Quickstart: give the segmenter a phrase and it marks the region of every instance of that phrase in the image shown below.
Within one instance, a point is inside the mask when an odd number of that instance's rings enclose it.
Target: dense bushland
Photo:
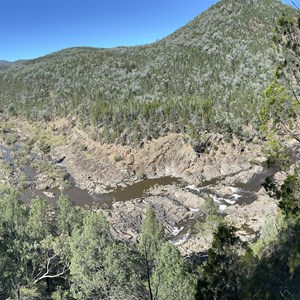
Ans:
[[[66,196],[61,195],[55,208],[48,205],[46,201],[40,198],[34,199],[27,205],[17,200],[18,196],[17,191],[1,187],[0,202],[0,299],[158,299],[162,300],[181,299],[185,300],[202,299],[286,299],[296,299],[300,296],[299,284],[300,272],[299,247],[300,243],[299,236],[299,191],[300,181],[298,173],[288,177],[281,189],[276,192],[282,212],[277,217],[270,219],[254,244],[248,245],[236,236],[234,228],[222,222],[214,230],[212,246],[208,253],[207,260],[203,263],[203,253],[195,253],[192,261],[188,256],[184,259],[173,245],[165,239],[163,227],[156,218],[153,207],[150,205],[143,221],[137,244],[128,244],[114,239],[110,233],[110,227],[103,214],[95,209],[86,210],[74,206]]]
[[[6,70],[0,70],[0,102],[2,111],[27,117],[30,120],[48,120],[55,117],[65,116],[74,117],[82,126],[94,125],[93,137],[107,142],[134,143],[144,138],[151,139],[170,131],[175,132],[187,132],[196,135],[205,130],[250,135],[245,128],[257,128],[257,111],[260,107],[262,91],[269,85],[272,79],[275,56],[272,46],[272,32],[276,17],[290,8],[275,0],[253,1],[241,1],[223,0],[179,30],[164,39],[153,44],[136,47],[123,47],[111,49],[77,48],[68,49],[32,60],[10,65]]]

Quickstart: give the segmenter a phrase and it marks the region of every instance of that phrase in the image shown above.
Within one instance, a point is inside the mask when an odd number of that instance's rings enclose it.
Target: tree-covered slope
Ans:
[[[128,142],[136,141],[144,137],[152,138],[169,131],[188,131],[190,135],[196,135],[203,130],[220,130],[230,132],[241,132],[242,125],[255,124],[256,112],[262,92],[269,84],[272,78],[274,66],[274,54],[272,46],[272,33],[276,19],[282,12],[291,9],[275,0],[222,0],[188,24],[164,39],[152,44],[136,47],[123,47],[111,49],[79,48],[68,49],[10,67],[0,72],[0,103],[3,110],[15,114],[20,114],[32,119],[48,119],[57,116],[75,116],[85,125],[94,124],[96,129],[96,137],[104,140]]]
[[[4,60],[0,60],[0,66],[7,65],[11,63],[9,62]]]
[[[4,69],[8,68],[11,63],[7,61],[3,60],[0,60],[0,70],[3,69]]]

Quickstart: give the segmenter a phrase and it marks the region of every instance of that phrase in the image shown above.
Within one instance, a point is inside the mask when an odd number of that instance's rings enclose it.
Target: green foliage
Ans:
[[[201,269],[201,277],[198,281],[198,290],[196,299],[240,299],[241,291],[241,282],[243,278],[245,270],[241,261],[240,256],[246,249],[246,245],[234,234],[234,228],[224,224],[221,224],[218,228],[214,235],[212,247],[208,252],[208,260]]]
[[[18,194],[14,191],[7,190],[2,192],[0,204],[1,217],[0,222],[0,264],[1,268],[0,277],[0,281],[3,293],[5,297],[12,297],[12,299],[18,299],[21,297],[30,297],[30,299],[41,299],[43,292],[45,288],[42,282],[51,277],[58,278],[64,274],[67,267],[67,255],[63,255],[63,251],[68,252],[65,247],[67,239],[61,239],[55,235],[54,224],[53,220],[54,214],[52,214],[46,201],[40,198],[32,199],[29,208],[17,200]]]
[[[81,211],[71,203],[70,199],[65,195],[64,194],[60,194],[60,195],[57,202],[57,215],[56,219],[57,223],[57,230],[59,234],[71,235],[72,232],[75,227],[76,226],[81,225],[81,221],[83,217]]]
[[[275,126],[283,122],[285,123],[292,118],[293,120],[296,116],[295,110],[298,108],[298,103],[291,97],[287,94],[283,86],[279,84],[275,79],[270,86],[265,90],[265,101],[262,108],[260,112],[260,118],[265,127],[267,122],[272,121],[272,125]]]
[[[286,137],[298,140],[297,127],[297,117],[299,113],[299,104],[297,100],[289,94],[287,92],[283,85],[278,83],[277,79],[275,78],[271,85],[265,90],[265,95],[263,104],[259,114],[261,123],[260,130],[266,136],[267,140],[265,151],[268,157],[269,163],[279,163],[285,169],[289,163],[289,154],[287,148],[284,143],[284,138]]]
[[[151,300],[155,299],[153,293],[152,289],[151,276],[155,263],[156,258],[159,251],[164,241],[164,230],[161,223],[157,219],[151,202],[148,206],[146,213],[146,216],[142,223],[141,231],[138,237],[138,249],[140,253],[143,260],[143,264],[144,270],[145,275],[144,276],[147,282],[148,292],[149,290],[149,296]]]
[[[209,197],[205,199],[205,203],[204,204],[201,208],[204,216],[202,220],[197,222],[195,225],[196,230],[197,230],[199,235],[204,236],[208,236],[215,232],[218,228],[220,224],[224,221],[222,216],[220,213],[219,206],[216,202],[215,203],[211,197]]]
[[[287,219],[293,220],[293,222],[299,222],[300,204],[299,200],[300,198],[300,181],[299,170],[300,166],[295,163],[293,172],[288,175],[285,180],[281,187],[276,186],[271,180],[267,178],[266,182],[264,183],[264,187],[265,187],[269,195],[279,200],[279,206],[282,212]],[[280,223],[282,226],[282,219]]]
[[[272,187],[272,195],[278,199],[281,210],[277,218],[269,216],[268,220],[261,232],[260,238],[253,247],[254,252],[258,258],[254,268],[253,273],[249,279],[245,288],[254,299],[282,299],[282,297],[289,299],[298,299],[300,291],[298,283],[300,276],[300,242],[299,235],[300,231],[299,212],[299,186],[300,180],[297,167],[294,174],[290,174],[286,179],[284,183],[279,189],[274,186]],[[268,278],[264,277],[267,272]],[[252,286],[255,286],[255,290],[253,290]]]
[[[92,296],[98,294],[97,298],[103,298],[106,292],[104,277],[103,266],[104,253],[109,243],[109,226],[103,215],[96,213],[87,214],[84,219],[83,223],[83,227],[75,230],[72,236],[71,243],[71,247],[72,257],[70,267],[70,271],[72,278],[72,284],[71,289],[75,299],[97,299]]]
[[[287,146],[280,141],[277,134],[272,129],[268,130],[266,137],[267,139],[263,150],[268,159],[267,162],[269,167],[276,165],[279,165],[282,169],[286,169],[290,164],[290,155]]]
[[[51,149],[51,147],[48,143],[43,140],[40,140],[37,142],[37,146],[38,148],[44,155],[49,153]]]
[[[165,242],[162,246],[157,256],[154,272],[151,278],[152,280],[154,299],[167,300],[171,299],[184,300],[190,300],[194,299],[195,295],[196,279],[193,275],[188,272],[187,267],[184,262],[178,250],[171,243]]]
[[[133,253],[125,244],[112,242],[109,232],[109,226],[103,215],[97,212],[91,212],[86,215],[83,221],[83,227],[74,230],[70,242],[72,258],[71,256],[70,272],[72,279],[71,291],[74,299],[109,299],[113,297],[116,299],[130,299],[141,291],[139,276],[139,265]]]
[[[242,128],[250,124],[255,128],[260,123],[263,134],[268,138],[269,159],[284,162],[287,155],[278,138],[283,134],[298,138],[296,122],[299,114],[299,65],[297,19],[284,17],[279,20],[275,40],[280,43],[279,62],[275,80],[270,84],[274,51],[270,44],[274,17],[278,12],[291,10],[274,0],[247,0],[243,1],[223,0],[184,27],[168,37],[151,45],[139,47],[108,49],[79,48],[64,50],[38,59],[0,68],[0,101],[2,113],[45,122],[57,117],[75,117],[83,128],[90,128],[94,139],[102,142],[137,143],[142,139],[152,139],[171,132],[187,133],[195,150],[201,154],[209,145],[207,131],[220,131],[230,137],[233,132],[245,137]],[[187,269],[186,264],[174,246],[165,242],[163,228],[156,218],[153,207],[149,206],[139,235],[137,248],[113,239],[106,218],[98,211],[84,211],[74,207],[66,196],[61,195],[55,210],[39,197],[26,206],[18,200],[18,193],[2,185],[0,192],[0,299],[49,299],[50,295],[54,299],[194,299],[195,278]],[[282,213],[278,219],[269,217],[252,252],[234,233],[234,228],[225,225],[213,200],[206,200],[204,207],[204,221],[197,228],[204,234],[213,233],[213,242],[206,262],[200,266],[196,299],[298,299],[300,274],[299,169],[293,174],[289,175],[281,189],[273,193],[279,200]],[[60,142],[40,135],[35,145],[44,156]],[[38,172],[49,171],[52,179],[63,181],[64,174],[47,164],[39,163],[35,165]],[[0,130],[7,144],[15,144],[20,136],[7,125]],[[6,165],[2,165],[4,173],[10,172]],[[263,89],[265,93],[262,106],[260,102]],[[251,138],[251,131],[246,138]]]
[[[146,216],[142,223],[141,231],[138,239],[139,243],[138,246],[139,250],[144,257],[148,260],[154,260],[164,240],[164,232],[163,228],[161,224],[157,219],[153,208],[150,203],[146,212]]]
[[[289,224],[289,221],[285,220],[285,229],[280,229],[276,238],[271,240],[268,244],[264,245],[260,250],[259,256],[255,258],[252,268],[251,275],[244,284],[243,288],[247,295],[246,299],[280,299],[284,298],[289,299],[298,299],[300,291],[298,282],[300,278],[299,267],[299,261],[295,260],[297,255],[297,248],[299,236],[299,228],[297,229],[293,224]],[[292,270],[295,273],[291,273]]]
[[[252,1],[251,5],[246,1],[227,1],[220,2],[185,26],[164,39],[150,45],[135,47],[121,47],[113,49],[73,48],[64,50],[33,60],[11,65],[4,69],[0,69],[0,104],[4,111],[23,116],[30,120],[46,121],[51,118],[74,115],[84,128],[89,125],[93,126],[94,137],[102,142],[136,143],[142,139],[151,139],[170,132],[186,132],[188,124],[192,125],[197,133],[204,130],[226,132],[240,134],[244,125],[257,124],[257,111],[260,107],[261,93],[268,85],[272,78],[272,67],[274,52],[272,45],[272,33],[274,18],[280,11],[284,12],[290,10],[277,1]]]
[[[268,132],[267,136],[268,140],[268,150],[270,159],[280,161],[283,166],[288,164],[288,155],[286,148],[283,144],[282,136],[287,136],[294,139],[299,143],[299,125],[298,121],[299,115],[299,85],[300,81],[299,64],[300,60],[299,49],[299,29],[294,15],[288,14],[279,18],[274,38],[279,54],[278,66],[276,70],[274,81],[265,92],[265,101],[260,112],[260,118],[263,124],[261,128],[264,132]],[[261,280],[261,272],[260,267],[266,265],[265,260],[273,272],[281,267],[287,277],[288,269],[294,280],[297,280],[300,263],[299,214],[300,179],[298,175],[299,171],[297,167],[294,173],[289,175],[279,190],[271,184],[267,185],[271,190],[271,194],[280,200],[279,205],[284,216],[284,222],[280,226],[275,239],[273,233],[268,240],[269,244],[264,248],[269,249],[270,245],[276,249],[272,255],[267,255],[264,251],[261,263],[258,267],[254,278]],[[277,285],[287,280],[282,278],[280,282],[280,276],[273,276],[267,291],[266,286],[258,288],[262,296],[274,297],[278,289]],[[287,296],[280,290],[281,296],[293,299],[292,292],[300,293],[293,286],[293,280],[286,283],[290,288],[291,292],[287,289]],[[261,250],[262,245],[262,240],[256,243]]]
[[[260,237],[255,243],[251,245],[251,249],[253,250],[253,254],[257,257],[261,258],[263,255],[264,251],[268,246],[276,241],[278,237],[280,231],[284,228],[285,224],[284,215],[281,213],[279,213],[278,216],[270,215],[268,215],[265,223],[260,232]]]
[[[3,188],[0,195],[1,199],[0,204],[0,299],[51,299],[74,299],[144,299],[150,295],[154,299],[169,299],[170,295],[179,299],[194,299],[195,287],[195,277],[187,269],[187,265],[174,246],[164,241],[164,233],[162,225],[157,221],[152,205],[148,208],[139,239],[139,249],[111,238],[109,225],[102,213],[95,211],[84,211],[73,206],[65,195],[61,195],[58,201],[56,210],[49,206],[46,201],[41,198],[33,199],[27,206],[17,200],[18,195],[16,191]],[[149,282],[146,288],[144,282]]]
[[[279,206],[288,218],[292,218],[296,220],[299,220],[300,214],[300,177],[297,169],[297,171],[293,174],[288,176],[285,181],[279,192],[277,193],[277,197],[280,199]]]
[[[300,231],[300,227],[298,223],[295,227],[296,229],[297,234],[297,238],[294,245],[293,245],[291,253],[288,258],[288,265],[291,276],[293,276],[297,277],[297,273],[299,272],[300,264],[300,241],[299,237]]]
[[[141,295],[145,294],[144,288],[141,282],[140,278],[142,270],[142,267],[139,260],[141,258],[126,245],[122,243],[114,242],[105,250],[103,265],[105,272],[106,287],[109,292],[110,296],[116,299],[136,299]]]
[[[277,54],[277,67],[275,73],[275,77],[271,85],[265,91],[264,103],[260,111],[260,120],[262,123],[261,130],[266,134],[269,141],[269,150],[271,159],[278,157],[279,161],[283,160],[283,164],[286,164],[286,159],[287,155],[282,142],[286,142],[286,137],[294,139],[300,143],[300,130],[299,126],[300,100],[299,96],[300,70],[299,65],[300,61],[299,44],[299,31],[297,27],[297,21],[295,12],[290,12],[283,15],[278,19],[276,29],[275,28],[273,39],[275,43]]]
[[[27,264],[24,234],[25,234],[26,214],[23,207],[16,198],[17,194],[16,191],[10,190],[1,195],[0,208],[0,213],[1,217],[0,222],[0,229],[1,235],[0,246],[1,254],[0,261],[1,271],[0,282],[2,287],[1,291],[6,297],[20,289],[27,279],[26,272]]]
[[[260,119],[262,123],[261,130],[266,131],[277,126],[280,128],[283,133],[287,134],[292,135],[293,129],[293,124],[298,114],[299,110],[299,105],[298,101],[286,92],[284,86],[280,85],[275,78],[271,85],[265,90],[264,97],[265,100],[262,107],[260,111]]]
[[[46,236],[50,234],[50,225],[51,227],[50,221],[51,223],[50,216],[50,210],[47,204],[46,200],[45,200],[41,198],[38,198],[31,200],[30,209],[26,227],[26,230],[29,237],[40,240],[44,239]]]

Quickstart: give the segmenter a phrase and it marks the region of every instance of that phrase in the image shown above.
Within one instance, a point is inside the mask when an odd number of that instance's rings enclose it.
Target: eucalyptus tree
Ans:
[[[8,295],[14,295],[19,299],[21,299],[21,291],[22,287],[27,286],[29,282],[28,271],[28,250],[26,238],[26,231],[27,213],[24,205],[17,199],[18,193],[14,190],[7,190],[3,193],[1,193],[0,210],[0,221],[1,235],[0,244],[2,267],[2,271],[0,277],[1,287],[2,291]]]
[[[201,275],[198,281],[198,289],[196,299],[232,299],[236,300],[241,299],[241,283],[243,279],[245,269],[242,268],[240,257],[246,250],[246,244],[240,240],[240,238],[235,235],[234,228],[225,224],[220,224],[217,230],[214,234],[212,246],[208,252],[208,259],[201,269]]]
[[[110,235],[110,230],[109,225],[103,214],[99,212],[87,212],[83,221],[83,225],[75,228],[72,234],[70,242],[71,256],[70,266],[71,284],[71,290],[72,294],[75,299],[138,299],[143,293],[143,288],[140,278],[141,271],[139,267],[138,259],[134,251],[126,245],[121,242],[114,241]]]
[[[70,272],[72,280],[71,290],[75,299],[101,299],[107,294],[107,288],[105,285],[105,277],[103,263],[105,252],[110,243],[109,225],[102,213],[92,212],[85,215],[83,222],[83,226],[76,228],[73,232],[70,244],[71,250],[71,256]]]
[[[151,276],[152,282],[153,299],[162,300],[176,299],[179,300],[192,300],[195,298],[196,288],[196,276],[188,272],[187,267],[179,251],[170,242],[164,242],[157,256],[153,275]]]
[[[155,299],[153,294],[151,281],[151,277],[155,263],[156,258],[164,241],[164,230],[162,225],[156,217],[152,204],[149,204],[146,212],[146,216],[142,223],[141,231],[138,237],[138,248],[143,260],[143,265],[145,269],[145,276],[150,299]]]
[[[68,196],[62,193],[59,197],[57,203],[57,207],[55,215],[56,221],[57,234],[62,234],[70,236],[73,230],[76,226],[82,225],[82,221],[84,214],[84,213],[80,208],[75,206],[71,201]]]
[[[300,20],[299,11],[294,10],[284,14],[277,20],[273,38],[277,52],[277,65],[273,81],[265,91],[264,100],[260,113],[260,119],[262,124],[261,128],[268,138],[269,144],[269,151],[271,158],[279,158],[279,160],[285,162],[288,153],[287,148],[284,144],[288,138],[300,143],[300,127],[299,123],[300,109]]]
[[[218,228],[221,223],[224,223],[224,218],[221,214],[220,211],[219,206],[211,197],[207,197],[205,200],[204,204],[201,208],[201,210],[203,214],[203,219],[195,224],[195,227],[198,232],[199,235],[203,236],[207,236],[207,235],[211,236]]]

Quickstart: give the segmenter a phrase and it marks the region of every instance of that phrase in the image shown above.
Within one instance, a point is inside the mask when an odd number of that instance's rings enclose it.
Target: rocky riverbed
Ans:
[[[239,235],[246,240],[254,239],[261,229],[269,215],[277,215],[277,203],[267,195],[261,184],[267,176],[277,173],[275,169],[266,169],[266,159],[261,153],[261,146],[258,141],[246,142],[232,138],[229,143],[220,135],[212,135],[210,146],[201,154],[197,153],[190,144],[186,137],[181,134],[171,134],[135,147],[118,145],[101,145],[90,138],[84,131],[73,127],[64,119],[50,124],[47,128],[43,128],[43,144],[36,137],[35,125],[23,123],[15,128],[17,135],[16,141],[10,145],[2,138],[1,155],[2,171],[7,167],[7,173],[2,176],[2,182],[18,183],[22,179],[24,183],[21,188],[23,200],[28,201],[36,194],[42,196],[54,205],[57,198],[62,190],[76,203],[82,206],[96,204],[105,214],[111,225],[112,233],[119,238],[134,242],[140,229],[141,223],[149,203],[153,204],[158,217],[161,221],[170,240],[184,253],[201,252],[208,248],[211,240],[211,236],[199,236],[194,229],[195,222],[203,217],[202,208],[205,197],[212,197],[219,206],[220,211],[226,220],[237,227]],[[26,156],[26,160],[19,159]]]

